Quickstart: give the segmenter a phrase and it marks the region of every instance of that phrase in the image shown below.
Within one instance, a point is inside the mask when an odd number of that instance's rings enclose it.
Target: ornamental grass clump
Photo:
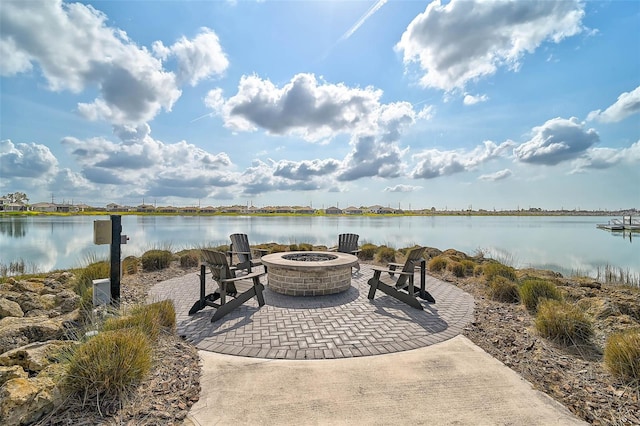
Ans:
[[[604,351],[604,362],[606,366],[613,375],[633,384],[640,387],[640,328],[637,328],[611,334],[607,340]]]
[[[367,243],[363,245],[362,244],[361,250],[359,254],[359,258],[363,260],[373,260],[377,249],[377,246],[373,244]]]
[[[172,251],[166,250],[154,249],[146,252],[142,255],[141,259],[143,270],[148,271],[154,271],[163,269],[168,268],[173,257]]]
[[[110,263],[107,261],[97,261],[89,264],[81,270],[77,276],[75,287],[75,292],[82,297],[85,295],[88,290],[93,288],[93,280],[108,278],[110,277]]]
[[[506,278],[512,281],[516,281],[517,277],[515,268],[496,262],[492,261],[484,265],[483,270],[484,275],[488,283],[496,276],[501,276]]]
[[[128,256],[123,259],[122,264],[122,270],[123,274],[128,275],[134,275],[138,272],[138,268],[139,260],[134,256]]]
[[[546,299],[541,301],[538,307],[535,323],[536,329],[542,337],[567,345],[587,342],[593,335],[593,326],[592,322],[579,307],[565,302],[551,299]]]
[[[115,402],[125,395],[128,391],[142,380],[149,372],[152,364],[151,345],[146,335],[140,329],[132,328],[124,330],[101,332],[77,348],[71,355],[68,363],[64,380],[67,389],[72,393],[80,395],[84,399],[95,399],[103,403]]]
[[[489,282],[488,295],[492,300],[508,303],[518,303],[520,300],[520,295],[518,285],[514,282],[502,276],[494,276],[494,278]]]
[[[384,246],[380,246],[376,252],[376,257],[378,262],[383,263],[396,262],[396,256],[395,258],[396,253],[395,249],[382,245]]]
[[[464,277],[465,275],[465,270],[466,272],[465,266],[460,262],[454,261],[447,264],[447,270],[448,270],[453,273],[456,277]]]
[[[538,305],[543,299],[562,300],[562,296],[556,285],[549,281],[541,279],[527,278],[521,284],[519,289],[520,299],[529,312],[533,313],[537,312]]]
[[[130,314],[124,316],[109,318],[104,322],[102,329],[105,331],[111,331],[135,328],[142,330],[152,341],[156,341],[161,331],[164,330],[171,332],[175,331],[176,320],[175,309],[173,302],[169,300],[165,300],[147,305],[143,305],[132,308]]]
[[[443,270],[447,267],[448,261],[446,257],[442,256],[436,256],[434,257],[428,261],[427,267],[429,271],[434,272],[439,272]]]
[[[198,250],[189,250],[179,254],[179,258],[180,266],[184,268],[193,267],[199,266],[200,262],[200,254]]]

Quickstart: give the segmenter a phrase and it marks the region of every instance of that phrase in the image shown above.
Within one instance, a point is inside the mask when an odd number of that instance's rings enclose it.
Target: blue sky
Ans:
[[[0,193],[25,192],[32,203],[53,200],[104,206],[108,203],[175,205],[311,205],[316,208],[379,205],[416,209],[508,209],[538,207],[548,209],[603,209],[640,208],[640,1],[440,1],[85,1],[81,2],[4,0],[0,2]]]

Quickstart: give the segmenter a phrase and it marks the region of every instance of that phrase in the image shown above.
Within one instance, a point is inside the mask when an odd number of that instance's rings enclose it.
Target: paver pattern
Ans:
[[[373,301],[367,298],[369,287],[367,282],[374,274],[369,265],[361,263],[361,270],[353,275],[351,288],[343,293],[324,296],[300,297],[281,295],[268,289],[268,275],[261,278],[266,287],[264,294],[266,304],[259,308],[255,298],[215,323],[209,322],[214,308],[207,308],[189,317],[187,313],[199,296],[199,276],[195,273],[157,283],[150,292],[149,301],[172,299],[176,309],[178,333],[202,350],[233,355],[277,359],[329,359],[368,356],[409,350],[427,346],[449,339],[461,333],[464,327],[473,320],[474,302],[472,296],[449,283],[427,276],[426,288],[434,296],[436,303],[432,305],[423,300],[424,311],[417,310],[381,292],[377,292]],[[207,294],[213,292],[217,285],[208,278],[207,283]],[[419,273],[414,281],[419,284]]]

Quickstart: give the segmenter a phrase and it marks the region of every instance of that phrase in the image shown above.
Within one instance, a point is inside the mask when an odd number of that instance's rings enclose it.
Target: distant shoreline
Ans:
[[[609,216],[640,216],[640,212],[634,211],[531,211],[527,210],[521,211],[426,211],[405,211],[401,213],[327,213],[323,212],[309,213],[282,213],[220,212],[211,213],[163,212],[96,211],[92,211],[72,212],[13,211],[0,211],[0,216],[106,216],[110,215],[133,216],[203,216],[207,217],[216,216],[292,216],[311,217],[316,216],[339,217],[352,217],[356,216],[377,217],[422,216],[428,217],[439,216],[520,216],[524,217],[535,216]]]

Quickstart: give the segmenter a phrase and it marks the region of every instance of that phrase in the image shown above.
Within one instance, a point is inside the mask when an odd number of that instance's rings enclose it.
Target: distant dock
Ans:
[[[633,231],[640,232],[640,219],[635,219],[630,216],[623,216],[623,219],[612,219],[606,224],[596,224],[597,228],[612,231]]]

